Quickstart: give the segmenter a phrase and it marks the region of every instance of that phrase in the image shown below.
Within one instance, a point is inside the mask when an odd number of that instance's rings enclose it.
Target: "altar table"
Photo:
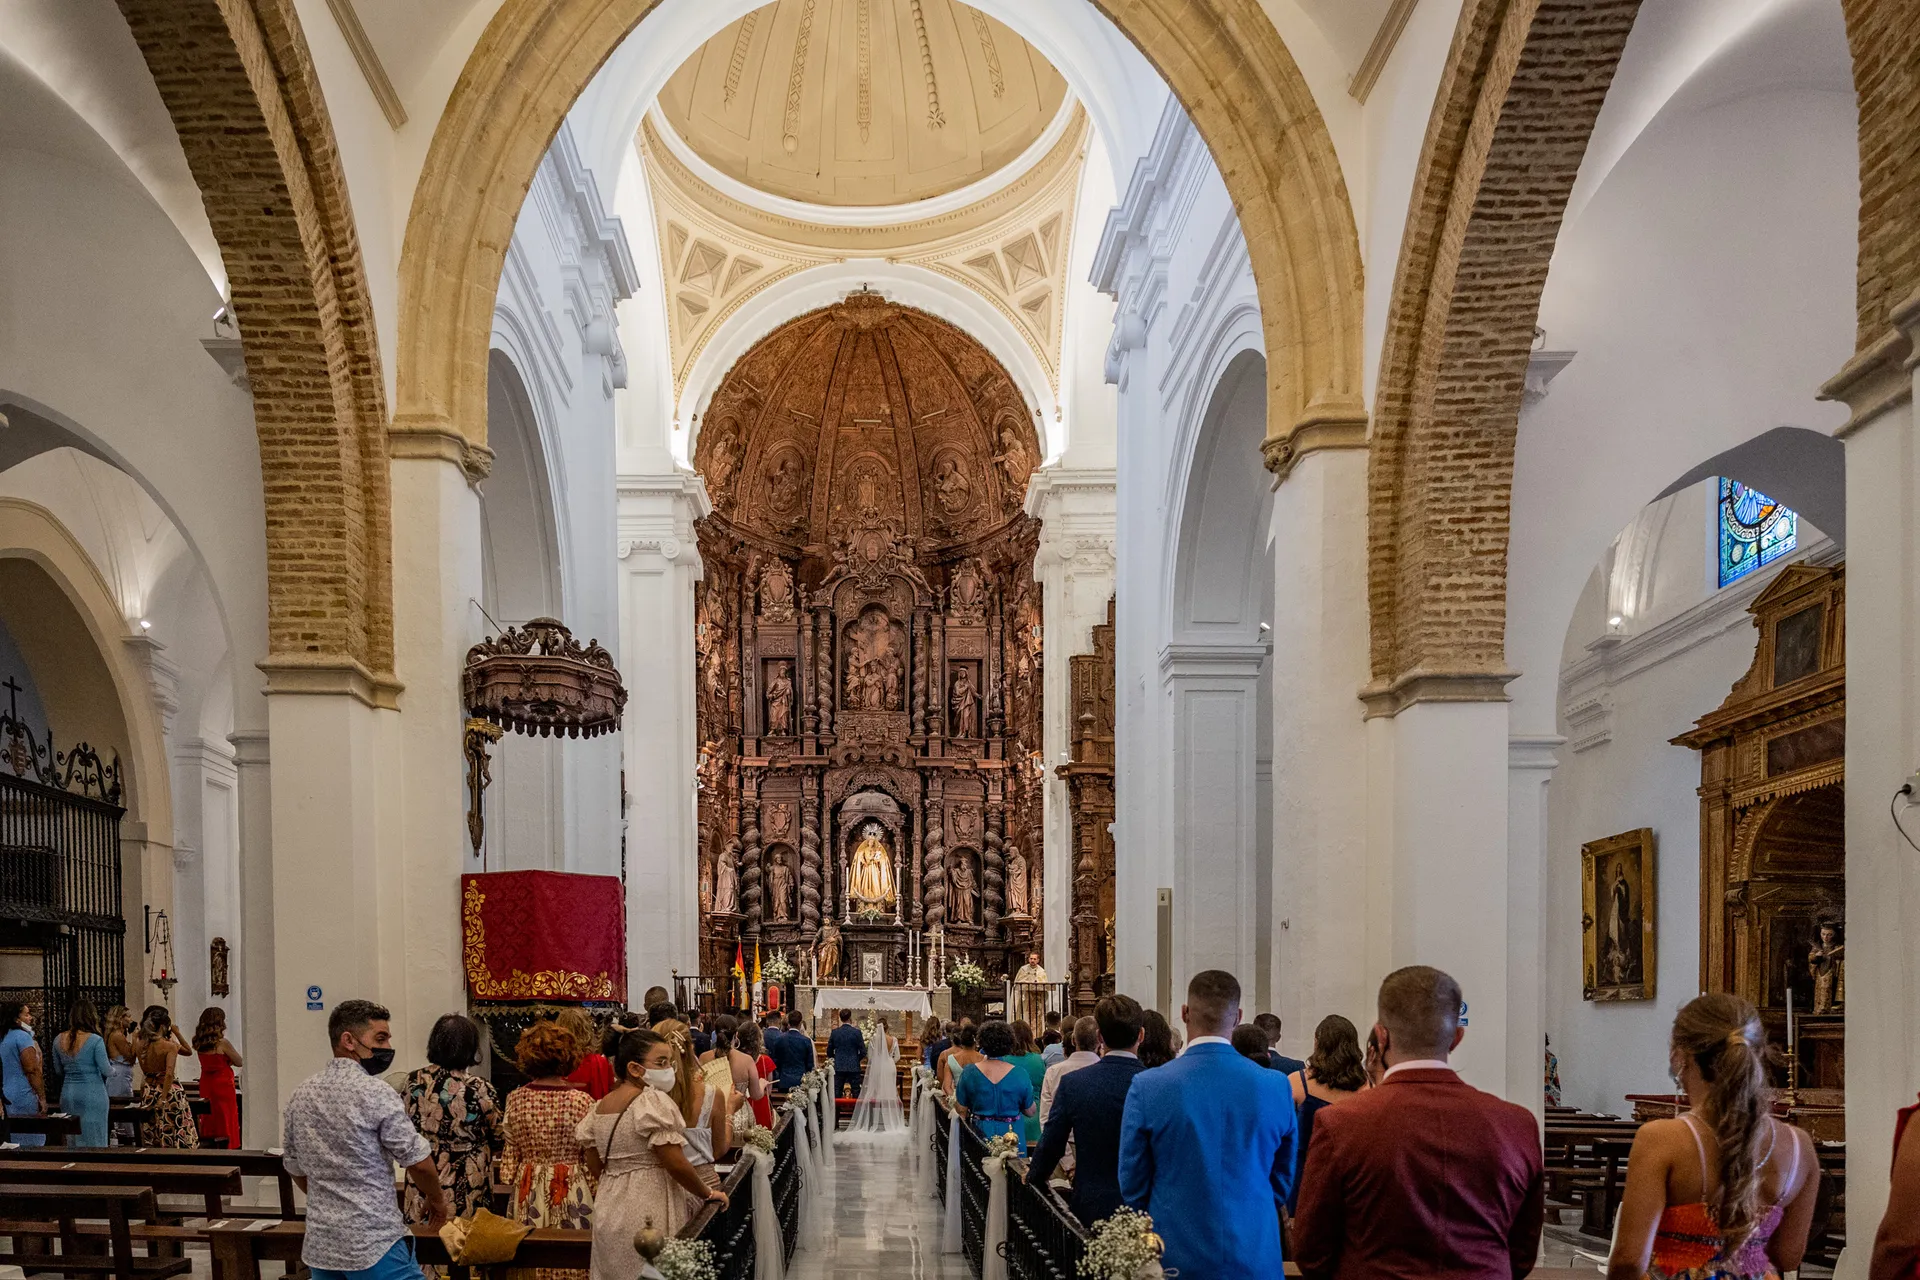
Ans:
[[[816,1020],[837,1009],[889,1011],[912,1013],[924,1018],[931,1015],[932,1009],[927,992],[923,988],[857,987],[825,987],[816,989],[814,995],[813,1014]]]

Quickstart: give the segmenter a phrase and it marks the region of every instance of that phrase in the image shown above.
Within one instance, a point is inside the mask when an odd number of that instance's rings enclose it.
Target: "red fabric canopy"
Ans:
[[[462,875],[463,956],[469,993],[475,1000],[626,1000],[624,901],[619,878],[543,871],[520,871]]]

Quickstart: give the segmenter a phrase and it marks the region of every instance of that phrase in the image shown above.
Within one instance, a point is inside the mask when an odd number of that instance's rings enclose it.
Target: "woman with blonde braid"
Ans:
[[[732,1146],[728,1109],[719,1091],[709,1087],[694,1051],[690,1028],[686,1023],[670,1019],[653,1024],[651,1030],[667,1042],[673,1052],[674,1085],[669,1093],[685,1124],[685,1146],[687,1159],[707,1184],[718,1187],[720,1180],[714,1163],[717,1153],[725,1154]]]
[[[1633,1144],[1608,1273],[1610,1280],[1635,1280],[1644,1275],[1666,1280],[1759,1280],[1797,1269],[1804,1254],[1818,1187],[1818,1166],[1810,1137],[1800,1129],[1773,1119],[1764,1070],[1765,1043],[1758,1014],[1749,1002],[1718,992],[1691,1000],[1677,1015],[1671,1037],[1670,1072],[1690,1100],[1689,1114],[1643,1125]]]

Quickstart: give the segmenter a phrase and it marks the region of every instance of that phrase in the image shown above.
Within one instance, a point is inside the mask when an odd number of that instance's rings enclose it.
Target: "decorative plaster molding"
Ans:
[[[227,376],[236,388],[251,394],[251,386],[247,370],[243,342],[239,337],[211,337],[200,339],[202,347]]]
[[[137,667],[146,673],[153,702],[160,719],[162,734],[171,739],[174,720],[180,706],[178,691],[179,665],[164,656],[164,646],[145,631],[122,637],[122,642],[131,654]]]
[[[1366,708],[1364,718],[1393,718],[1410,706],[1425,703],[1511,702],[1505,686],[1518,676],[1517,672],[1492,673],[1430,671],[1416,668],[1386,685],[1376,683],[1363,689],[1359,696]]]
[[[1364,105],[1417,7],[1418,0],[1393,0],[1349,84],[1349,94]]]
[[[380,58],[376,47],[364,29],[351,0],[327,0],[328,7],[373,96],[392,129],[398,131],[407,123],[408,117],[403,104]]]
[[[350,697],[374,709],[399,710],[398,698],[405,686],[390,674],[375,674],[355,660],[329,655],[282,654],[270,657],[256,665],[268,677],[264,692],[269,696],[319,696]]]
[[[1549,774],[1558,767],[1558,749],[1567,743],[1567,739],[1557,735],[1518,735],[1509,737],[1509,772],[1534,772]]]
[[[271,757],[269,732],[263,730],[237,730],[227,736],[227,740],[233,747],[233,763],[237,772],[242,769],[268,767]]]
[[[1216,680],[1247,682],[1256,681],[1272,652],[1267,644],[1206,643],[1176,642],[1162,646],[1159,662],[1163,683],[1185,680]]]
[[[1310,418],[1298,423],[1290,434],[1283,437],[1269,437],[1263,440],[1261,450],[1264,463],[1274,477],[1273,486],[1276,490],[1307,455],[1328,450],[1367,449],[1369,440],[1369,425],[1366,415],[1331,414],[1324,419]]]
[[[1535,350],[1530,355],[1523,388],[1523,409],[1533,406],[1546,398],[1550,384],[1571,362],[1577,353],[1571,350]]]
[[[473,443],[442,420],[424,423],[404,422],[397,418],[389,430],[388,448],[390,461],[409,460],[444,461],[460,467],[469,484],[477,484],[490,474],[493,452],[485,446]]]
[[[1844,402],[1851,411],[1850,419],[1833,434],[1843,440],[1882,414],[1912,402],[1914,371],[1920,360],[1920,291],[1893,310],[1893,324],[1880,338],[1850,359],[1840,372],[1822,386],[1818,399]]]
[[[1600,689],[1568,703],[1564,712],[1569,731],[1569,742],[1573,752],[1580,753],[1610,741],[1613,734],[1613,699],[1610,689]]]

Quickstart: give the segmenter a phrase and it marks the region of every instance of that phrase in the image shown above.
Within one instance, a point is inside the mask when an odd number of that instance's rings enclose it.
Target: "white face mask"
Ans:
[[[678,1081],[675,1071],[670,1067],[649,1069],[645,1071],[645,1079],[649,1087],[664,1092],[670,1092]]]

